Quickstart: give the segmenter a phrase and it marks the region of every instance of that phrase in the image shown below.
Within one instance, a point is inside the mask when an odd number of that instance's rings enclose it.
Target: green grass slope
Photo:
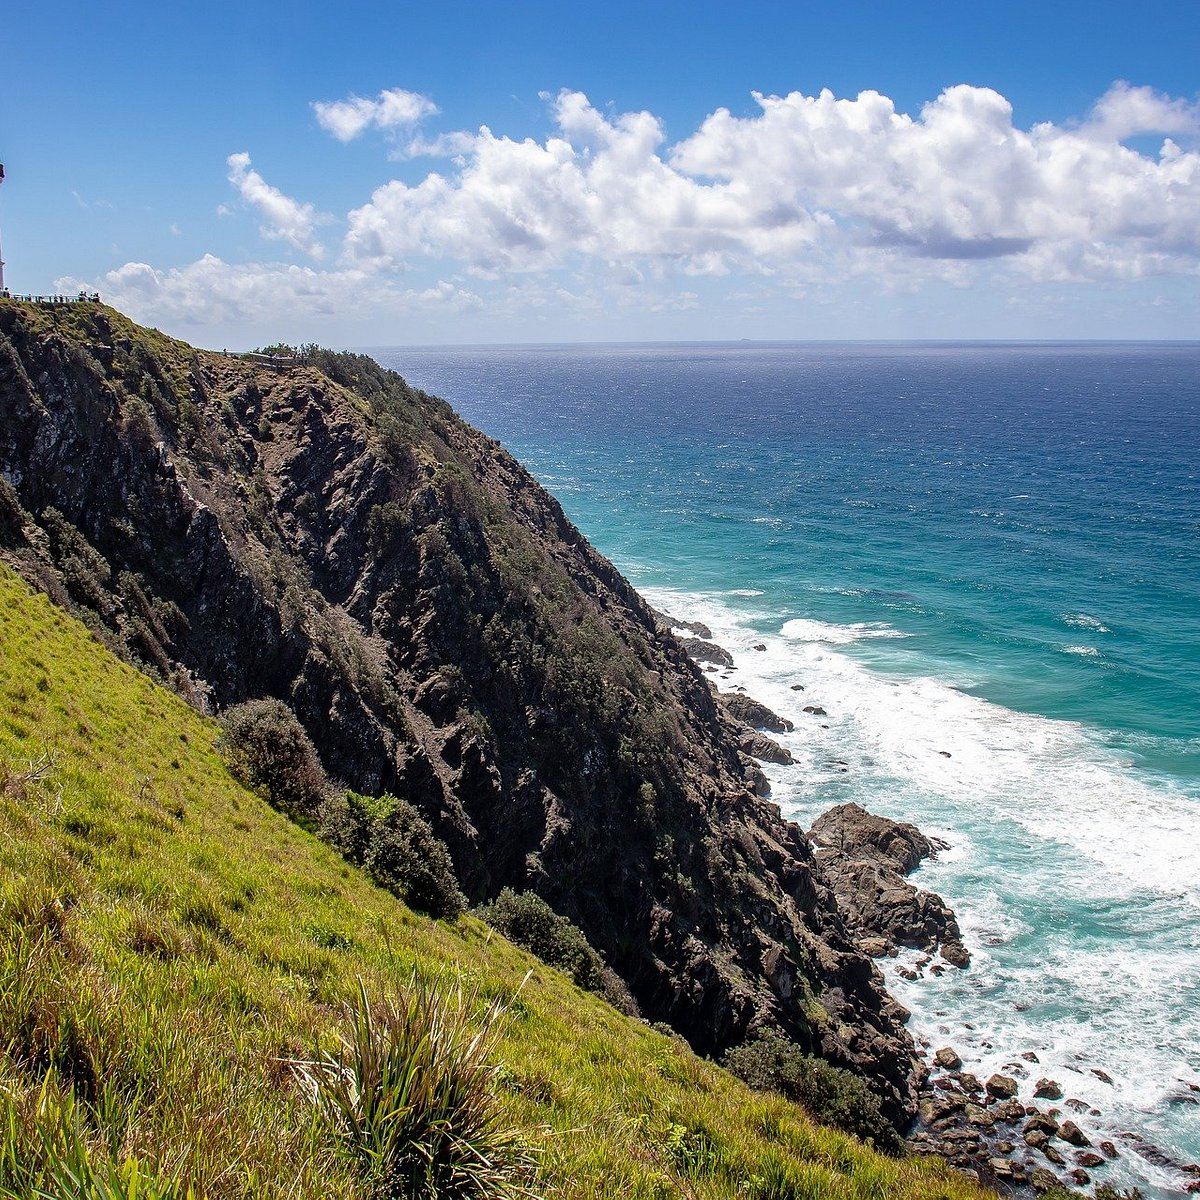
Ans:
[[[494,1081],[505,1115],[540,1152],[539,1193],[563,1197],[964,1198],[984,1195],[937,1163],[887,1159],[847,1137],[819,1128],[786,1101],[752,1092],[678,1043],[626,1018],[467,917],[450,924],[419,917],[229,777],[214,748],[217,727],[106,651],[85,629],[0,566],[0,1194],[20,1178],[22,1156],[36,1151],[35,1117],[49,1090],[72,1095],[89,1158],[183,1180],[204,1197],[354,1197],[368,1194],[348,1160],[330,1143],[286,1060],[332,1046],[360,978],[375,996],[411,976],[507,1006]]]

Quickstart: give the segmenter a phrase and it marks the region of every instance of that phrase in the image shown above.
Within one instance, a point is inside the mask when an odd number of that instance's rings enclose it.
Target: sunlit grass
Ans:
[[[471,1043],[493,1003],[505,1011],[480,1060],[478,1080],[495,1102],[497,1128],[519,1132],[518,1145],[536,1151],[538,1192],[555,1197],[710,1197],[952,1200],[983,1194],[937,1163],[882,1158],[850,1138],[816,1126],[784,1099],[754,1093],[674,1040],[627,1018],[468,917],[447,924],[417,915],[230,778],[214,749],[217,727],[111,655],[79,625],[0,567],[0,1195],[56,1194],[55,1170],[92,1172],[81,1195],[150,1197],[367,1197],[374,1183],[344,1138],[315,1117],[311,1089],[289,1063],[319,1060],[353,1037],[359,982],[380,1003],[416,980],[426,993],[463,994],[461,1035]]]

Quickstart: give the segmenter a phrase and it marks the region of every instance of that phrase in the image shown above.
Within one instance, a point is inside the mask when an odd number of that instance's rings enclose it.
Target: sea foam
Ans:
[[[852,799],[885,816],[910,820],[951,847],[918,871],[918,884],[940,892],[956,910],[974,960],[970,969],[908,981],[895,972],[906,960],[885,963],[890,988],[912,1012],[912,1032],[936,1045],[953,1043],[977,1075],[999,1070],[1021,1076],[1022,1097],[1031,1101],[1034,1079],[1048,1075],[1101,1114],[1077,1119],[1100,1139],[1132,1128],[1189,1162],[1200,1152],[1200,1109],[1179,1108],[1200,1074],[1200,799],[1136,768],[1124,753],[1081,724],[1013,711],[965,690],[964,682],[916,672],[907,657],[885,673],[877,654],[905,631],[880,623],[841,625],[732,607],[729,598],[650,589],[651,603],[680,617],[703,620],[734,656],[737,670],[722,673],[722,687],[741,687],[796,724],[792,733],[776,735],[797,760],[793,766],[763,766],[784,812],[805,826],[832,804]],[[1176,1177],[1137,1158],[1110,1175],[1167,1193]],[[1038,1054],[1036,1068],[1017,1057],[1026,1050]],[[870,667],[854,656],[871,645]],[[1093,1066],[1113,1078],[1111,1086],[1092,1073]]]

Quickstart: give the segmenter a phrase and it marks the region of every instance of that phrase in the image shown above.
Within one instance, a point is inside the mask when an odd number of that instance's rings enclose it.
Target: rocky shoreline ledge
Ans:
[[[984,1081],[967,1069],[953,1045],[937,1047],[923,1037],[917,1042],[926,1059],[920,1081],[918,1115],[905,1139],[911,1153],[943,1157],[952,1167],[1007,1196],[1033,1196],[1053,1190],[1095,1189],[1097,1195],[1114,1200],[1142,1195],[1136,1189],[1124,1193],[1105,1179],[1105,1168],[1128,1153],[1177,1176],[1179,1195],[1200,1194],[1200,1164],[1178,1162],[1132,1130],[1106,1137],[1090,1136],[1080,1124],[1104,1114],[1087,1101],[1066,1095],[1059,1081],[1039,1074],[1033,1084],[1032,1103],[1019,1095],[1040,1061],[1033,1050],[1022,1051]],[[831,891],[852,942],[870,958],[898,957],[902,949],[921,951],[920,956],[896,970],[911,982],[970,966],[970,955],[953,910],[935,893],[918,888],[905,877],[949,845],[920,831],[915,825],[874,815],[855,803],[841,803],[822,814],[808,831],[819,881]],[[794,724],[749,695],[744,688],[723,692],[712,682],[714,696],[735,731],[748,785],[760,796],[770,795],[770,784],[759,764],[792,765],[792,752],[768,735],[793,732]],[[655,612],[662,626],[675,632],[690,657],[710,673],[728,681],[737,669],[732,653],[715,641],[707,625]],[[809,702],[802,711],[813,716],[827,716],[824,707]],[[1101,1083],[1113,1082],[1100,1067],[1090,1069]],[[907,1021],[908,1011],[893,997],[892,1003]],[[1195,1095],[1200,1104],[1200,1085],[1185,1084]]]

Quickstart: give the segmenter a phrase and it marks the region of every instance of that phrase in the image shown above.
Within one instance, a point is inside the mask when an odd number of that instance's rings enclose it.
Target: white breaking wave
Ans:
[[[1038,1076],[1049,1076],[1101,1114],[1076,1117],[1100,1139],[1133,1127],[1190,1162],[1200,1155],[1200,1108],[1188,1107],[1188,1084],[1200,1082],[1200,796],[1139,770],[1130,757],[1081,724],[1009,710],[931,675],[912,675],[912,659],[894,658],[887,676],[857,660],[855,647],[870,644],[873,665],[903,631],[881,623],[848,625],[735,611],[727,599],[654,589],[650,600],[664,611],[705,622],[734,656],[736,668],[712,675],[725,690],[738,686],[796,724],[792,733],[773,735],[794,754],[795,766],[764,765],[777,803],[804,827],[833,804],[852,799],[881,815],[911,820],[952,847],[919,871],[919,884],[941,893],[957,912],[974,960],[969,970],[909,982],[885,964],[890,988],[913,1013],[912,1031],[936,1045],[953,1044],[981,1078],[998,1069],[1019,1077],[1027,1101]],[[1106,1178],[1168,1189],[1179,1180],[1127,1153]],[[1021,1052],[1037,1053],[1039,1064],[1024,1063]],[[1107,1085],[1092,1068],[1112,1076]]]
[[[1078,646],[1067,646],[1062,648],[1063,653],[1069,654],[1081,657],[1101,657],[1101,652],[1098,648],[1089,646],[1080,645]]]
[[[1068,613],[1061,616],[1062,622],[1069,626],[1106,634],[1112,631],[1099,619],[1083,613]]]
[[[797,641],[820,642],[836,645],[848,645],[860,640],[877,639],[906,638],[910,635],[883,622],[868,622],[845,625],[837,625],[804,618],[795,618],[785,622],[780,631],[783,637]]]

